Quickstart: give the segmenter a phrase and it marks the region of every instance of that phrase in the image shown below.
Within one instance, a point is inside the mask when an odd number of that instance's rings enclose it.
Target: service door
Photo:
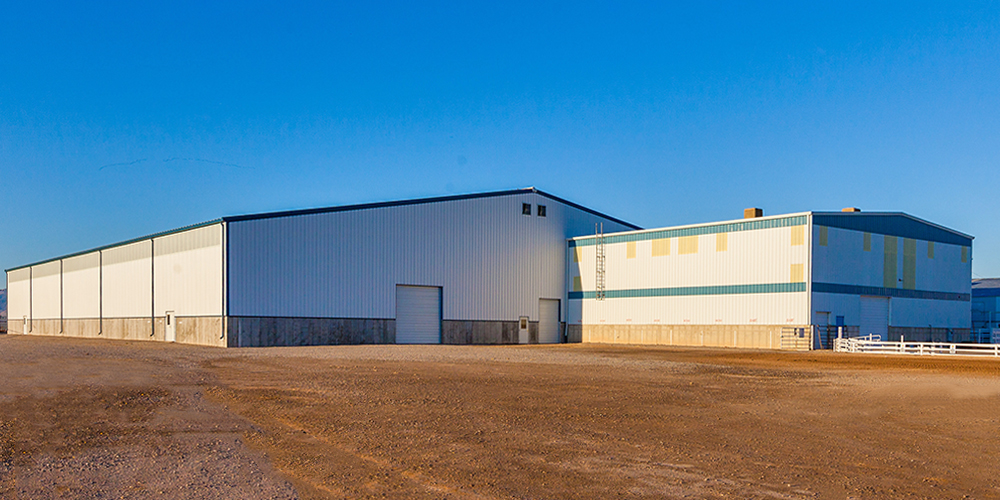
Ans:
[[[560,301],[551,299],[540,299],[539,304],[539,326],[538,333],[539,343],[543,344],[548,343],[561,343],[559,332],[560,308]]]
[[[170,311],[165,313],[165,340],[168,342],[176,342],[176,317],[174,312]]]
[[[441,288],[436,287],[396,285],[396,344],[441,344]]]
[[[889,298],[861,296],[861,309],[860,336],[875,335],[880,335],[882,340],[888,340],[889,308]]]

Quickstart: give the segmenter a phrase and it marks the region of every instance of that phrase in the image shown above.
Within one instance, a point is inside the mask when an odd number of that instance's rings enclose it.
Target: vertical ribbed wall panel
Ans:
[[[60,260],[39,265],[32,266],[32,283],[31,287],[32,299],[33,319],[61,319],[61,275]]]
[[[30,268],[24,268],[22,269],[14,270],[7,273],[8,285],[7,295],[8,319],[11,322],[10,331],[21,331],[12,324],[15,322],[21,323],[25,317],[31,318],[30,303]]]
[[[877,233],[872,233],[870,251],[864,250],[865,232],[831,227],[827,229],[827,245],[819,245],[820,230],[818,225],[813,232],[813,282],[880,287],[884,286],[885,236]],[[933,242],[933,254],[929,250],[927,241],[916,239],[914,290],[971,294],[971,259],[962,263],[962,245]],[[895,326],[950,328],[969,328],[971,321],[970,303],[965,301],[914,299],[894,297],[890,299],[890,325]],[[832,322],[837,316],[844,316],[845,325],[860,325],[860,295],[816,293],[813,299],[813,310],[828,312]],[[903,288],[903,242],[898,240],[895,273],[898,278],[896,288]],[[902,233],[903,227],[892,227],[889,223],[895,220],[913,224],[907,219],[885,218],[880,228],[888,232]]]
[[[150,317],[152,313],[152,292],[151,241],[147,240],[119,247],[103,250],[103,312],[105,318],[133,318]]]
[[[233,222],[229,226],[229,311],[232,316],[264,316],[394,318],[396,284],[441,286],[444,320],[514,320],[522,314],[537,320],[539,298],[564,299],[565,238],[592,232],[598,217],[533,193],[502,196]],[[521,215],[522,202],[532,204],[531,216]],[[606,230],[622,230],[620,225],[604,219]],[[547,217],[537,217],[537,204],[546,205]]]
[[[222,314],[223,257],[222,250],[222,224],[217,224],[159,237],[154,240],[154,282],[155,316],[165,316],[166,311],[172,311],[179,316],[217,316]]]
[[[63,302],[64,318],[71,319],[89,319],[100,318],[100,256],[99,252],[95,252],[69,258],[63,260]]]
[[[716,233],[688,236],[683,248],[678,236],[660,243],[654,256],[654,240],[637,236],[654,230],[621,234],[635,234],[635,258],[628,258],[628,242],[622,241],[606,244],[605,286],[607,291],[721,287],[736,285],[764,285],[787,286],[793,282],[792,266],[801,264],[803,291],[772,293],[730,293],[622,298],[572,300],[569,322],[591,324],[655,324],[746,325],[805,324],[809,323],[807,295],[804,290],[809,253],[808,244],[793,245],[793,231],[804,226],[793,226],[728,232],[723,239]],[[596,284],[596,246],[591,245],[567,248],[567,288],[572,291],[575,277],[579,277],[584,292],[594,292]],[[581,253],[581,262],[573,263],[573,252]]]

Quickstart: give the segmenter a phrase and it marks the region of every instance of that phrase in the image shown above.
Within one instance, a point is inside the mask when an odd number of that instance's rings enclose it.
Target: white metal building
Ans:
[[[838,326],[845,335],[871,334],[913,340],[967,340],[969,335],[972,237],[902,213],[810,212],[759,218],[750,210],[749,219],[573,238],[568,241],[568,338],[590,342],[778,348],[803,346],[796,338],[806,338],[806,346],[827,347]]]
[[[217,346],[256,346],[378,343],[478,343],[559,342],[564,338],[566,238],[592,233],[597,222],[616,232],[637,227],[540,191],[531,188],[490,193],[229,217],[8,270],[10,333],[162,340]]]

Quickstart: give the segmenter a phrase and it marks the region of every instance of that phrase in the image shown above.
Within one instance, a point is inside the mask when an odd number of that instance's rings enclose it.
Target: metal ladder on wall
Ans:
[[[605,299],[605,280],[606,268],[605,239],[603,229],[603,223],[595,224],[596,242],[596,288],[595,299],[601,301]]]

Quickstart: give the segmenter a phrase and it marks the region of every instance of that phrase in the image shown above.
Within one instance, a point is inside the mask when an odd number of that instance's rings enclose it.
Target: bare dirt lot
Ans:
[[[221,350],[169,344],[0,336],[0,498],[671,498],[1000,498],[1000,360],[939,359],[836,354],[571,345],[547,346],[352,346]]]

